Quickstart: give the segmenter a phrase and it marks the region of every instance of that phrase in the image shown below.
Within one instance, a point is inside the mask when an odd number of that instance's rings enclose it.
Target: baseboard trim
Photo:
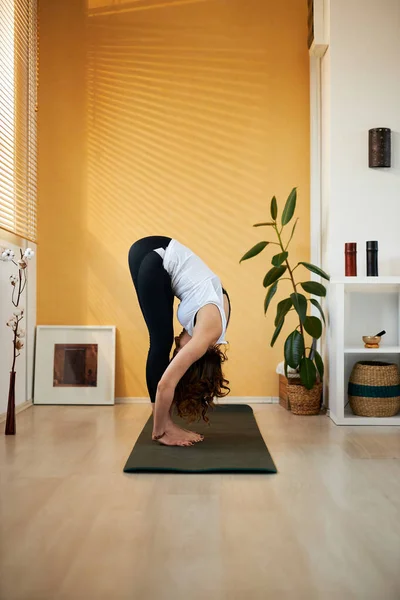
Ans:
[[[225,404],[275,404],[279,403],[279,397],[263,396],[246,396],[240,397],[230,396],[224,399],[220,399],[217,403],[222,405]],[[122,397],[115,399],[115,404],[149,404],[149,397]],[[33,406],[33,401],[27,401],[15,407],[15,412],[17,414]],[[6,420],[6,413],[0,413],[0,424]]]
[[[228,396],[228,397],[218,400],[217,404],[275,404],[279,403],[279,397],[265,396],[246,396],[240,397]]]
[[[15,411],[16,415],[23,411],[33,406],[33,402],[31,401],[25,401],[27,402],[21,403],[22,404],[16,406]],[[0,423],[4,422],[6,419],[7,413],[1,413],[0,416]]]
[[[149,398],[141,397],[116,397],[115,400],[115,404],[145,404],[149,403]]]
[[[226,398],[218,400],[218,404],[275,404],[279,403],[279,397],[263,396],[245,396],[241,397],[229,396]],[[149,403],[149,397],[122,397],[114,399],[116,404],[145,404]]]

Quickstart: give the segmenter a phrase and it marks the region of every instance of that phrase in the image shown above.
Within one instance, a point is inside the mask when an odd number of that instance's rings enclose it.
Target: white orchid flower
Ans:
[[[15,347],[19,350],[23,348],[24,346],[24,341],[23,341],[19,339],[17,339],[15,343]]]
[[[27,264],[26,260],[22,259],[20,260],[18,260],[18,265],[20,269],[26,269],[28,265]]]
[[[14,330],[16,327],[17,322],[15,317],[12,317],[7,321],[6,325]]]
[[[9,280],[14,287],[17,284],[18,280],[18,279],[15,275],[11,275],[9,278]]]
[[[15,258],[15,254],[13,250],[9,249],[7,249],[2,252],[1,259],[4,261],[11,261]]]
[[[19,309],[15,311],[14,310],[13,314],[15,317],[19,317],[23,315],[24,313],[24,309]]]
[[[25,338],[26,334],[25,330],[24,329],[20,329],[17,334],[17,337],[20,338]]]
[[[30,260],[34,257],[35,253],[31,248],[27,248],[24,253],[24,255],[23,255],[25,259]]]

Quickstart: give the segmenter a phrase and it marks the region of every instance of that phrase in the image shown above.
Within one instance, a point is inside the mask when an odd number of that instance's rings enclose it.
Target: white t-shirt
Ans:
[[[163,266],[170,276],[173,291],[180,301],[177,313],[178,320],[191,337],[193,332],[195,317],[200,308],[208,304],[213,304],[217,306],[220,312],[222,323],[222,332],[217,344],[227,344],[225,338],[227,323],[225,311],[221,281],[196,254],[173,238],[166,249],[160,248],[155,250],[163,259]]]

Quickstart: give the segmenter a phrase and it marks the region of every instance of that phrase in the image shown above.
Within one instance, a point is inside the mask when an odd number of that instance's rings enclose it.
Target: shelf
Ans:
[[[344,417],[344,424],[365,425],[400,425],[400,413],[392,417],[364,417],[358,416],[353,414],[349,405],[345,408]]]
[[[330,283],[333,287],[336,285],[343,285],[346,293],[353,293],[357,292],[366,293],[395,293],[400,291],[400,277],[388,277],[350,277],[336,278],[330,281]]]
[[[339,425],[356,426],[400,426],[400,413],[392,417],[382,417],[378,418],[374,417],[361,417],[353,414],[349,406],[347,406],[344,414],[344,418],[340,418],[335,416],[331,411],[329,416],[335,424]]]
[[[390,425],[400,426],[400,414],[389,418],[373,418],[354,416],[349,406],[344,410],[348,397],[348,383],[356,361],[379,361],[396,364],[400,368],[400,277],[347,277],[334,278],[328,292],[328,308],[330,318],[327,341],[330,346],[329,353],[329,387],[326,392],[330,408],[330,416],[337,425],[385,426]],[[384,330],[386,331],[379,348],[365,348],[362,336]]]
[[[400,285],[400,276],[381,276],[375,277],[359,276],[356,277],[340,277],[331,279],[330,282],[332,284],[338,284],[361,285]]]
[[[400,354],[400,346],[382,346],[379,348],[372,348],[358,347],[346,347],[344,350],[345,354],[396,354],[396,353]]]

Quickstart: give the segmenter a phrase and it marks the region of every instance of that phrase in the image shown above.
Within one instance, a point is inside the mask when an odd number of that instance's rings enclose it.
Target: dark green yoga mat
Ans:
[[[205,435],[205,440],[190,447],[171,447],[163,446],[151,440],[153,420],[150,416],[130,455],[124,468],[125,473],[140,472],[213,473],[277,473],[276,467],[261,435],[251,407],[246,405],[219,405],[210,415],[211,426],[201,422],[195,423],[192,428],[196,431]],[[176,418],[177,423],[188,428],[180,419]]]

